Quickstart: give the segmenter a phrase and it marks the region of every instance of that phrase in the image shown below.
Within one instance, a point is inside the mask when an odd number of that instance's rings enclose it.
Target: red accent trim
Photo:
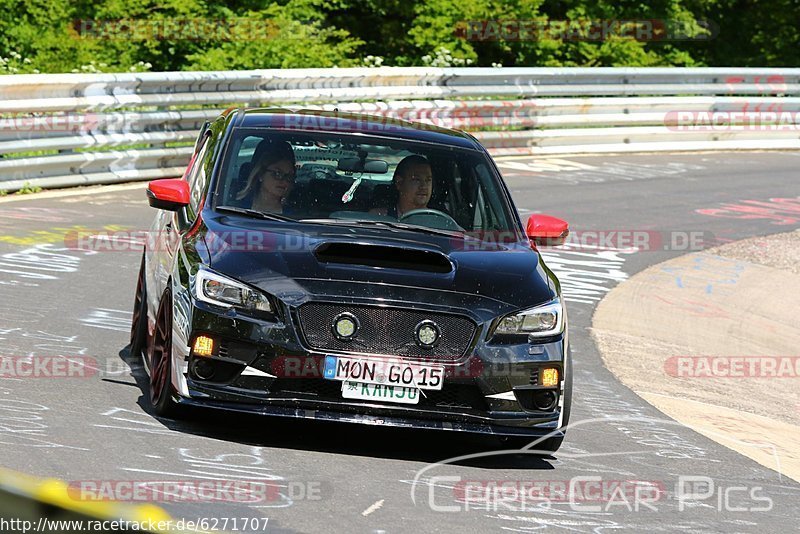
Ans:
[[[567,222],[561,219],[552,216],[540,214],[535,214],[530,216],[527,223],[526,234],[530,239],[539,238],[556,238],[564,236],[568,234],[569,227]]]
[[[161,179],[149,182],[148,189],[158,200],[180,204],[184,205],[188,205],[190,201],[189,183],[182,179]]]
[[[195,220],[192,224],[190,228],[185,235],[186,238],[193,238],[198,232],[200,228],[202,221],[202,212],[204,207],[205,201],[205,196],[201,201],[197,209],[197,216]]]

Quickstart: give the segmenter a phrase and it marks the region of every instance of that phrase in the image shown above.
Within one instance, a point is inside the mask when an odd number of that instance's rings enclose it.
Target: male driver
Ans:
[[[394,171],[393,182],[398,193],[396,204],[385,208],[377,208],[370,211],[374,213],[399,218],[409,211],[426,208],[432,194],[433,180],[431,167],[426,158],[418,155],[410,155],[401,160]]]

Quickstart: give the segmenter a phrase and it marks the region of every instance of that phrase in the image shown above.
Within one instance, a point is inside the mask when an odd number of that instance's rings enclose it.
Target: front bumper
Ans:
[[[483,422],[470,417],[462,417],[451,420],[412,417],[419,414],[413,412],[408,416],[401,415],[392,410],[387,414],[382,414],[383,406],[358,405],[362,409],[367,410],[369,413],[343,411],[341,406],[337,405],[332,410],[316,407],[290,407],[281,403],[257,405],[213,400],[195,397],[187,398],[178,396],[175,400],[181,405],[234,412],[300,419],[379,426],[427,430],[437,430],[510,437],[563,437],[563,431],[551,422],[530,427],[506,426],[494,419],[488,418]],[[298,404],[305,404],[305,401],[298,401]]]
[[[561,420],[564,409],[564,372],[567,340],[565,335],[541,343],[487,341],[488,324],[481,324],[466,354],[455,361],[435,362],[445,366],[444,386],[441,391],[425,390],[418,404],[412,405],[341,398],[341,382],[323,379],[323,361],[328,353],[311,349],[304,340],[295,315],[287,307],[282,321],[269,322],[248,317],[187,298],[186,317],[174,323],[185,325],[180,334],[182,350],[174,350],[173,380],[179,403],[210,408],[286,417],[423,429],[433,429],[510,436],[561,436]],[[195,335],[207,335],[215,339],[215,353],[210,357],[196,357],[189,350]],[[543,367],[559,369],[560,385],[545,387],[536,383]],[[547,391],[555,395],[555,403],[547,409],[538,409],[531,400],[535,394]]]

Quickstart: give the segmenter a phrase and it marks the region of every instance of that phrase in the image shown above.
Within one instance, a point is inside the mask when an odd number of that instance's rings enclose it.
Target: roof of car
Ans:
[[[448,145],[471,149],[480,149],[480,146],[472,136],[459,130],[449,129],[427,124],[367,114],[301,109],[269,108],[248,108],[242,110],[235,126],[243,128],[271,128],[283,130],[353,133],[412,140]]]

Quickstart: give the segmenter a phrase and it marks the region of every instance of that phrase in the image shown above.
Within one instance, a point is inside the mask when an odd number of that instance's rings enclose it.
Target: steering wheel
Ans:
[[[408,222],[422,226],[428,226],[439,229],[464,231],[464,229],[448,214],[439,210],[428,208],[424,208],[420,209],[417,209],[406,212],[397,220],[400,222]],[[441,219],[444,224],[443,227],[435,223],[431,224],[424,224],[426,217],[432,217],[435,219]],[[408,220],[413,218],[421,219],[418,224]]]

